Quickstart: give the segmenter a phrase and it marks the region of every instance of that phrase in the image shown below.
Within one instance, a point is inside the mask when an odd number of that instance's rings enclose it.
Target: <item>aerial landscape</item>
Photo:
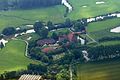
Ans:
[[[120,6],[120,0],[0,0],[0,80],[120,80],[120,9],[119,4]]]

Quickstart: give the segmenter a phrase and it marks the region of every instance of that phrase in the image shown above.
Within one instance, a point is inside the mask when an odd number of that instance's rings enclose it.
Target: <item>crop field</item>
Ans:
[[[20,41],[10,41],[6,46],[6,47],[1,50],[0,51],[0,73],[3,73],[5,71],[12,71],[17,70],[26,69],[27,65],[30,63],[36,63],[38,62],[33,62],[35,61],[29,59],[26,57],[25,57],[24,53],[25,55],[25,43]]]
[[[120,78],[120,59],[116,59],[116,60],[103,61],[99,62],[95,62],[89,63],[79,64],[78,69],[78,80],[119,80]]]

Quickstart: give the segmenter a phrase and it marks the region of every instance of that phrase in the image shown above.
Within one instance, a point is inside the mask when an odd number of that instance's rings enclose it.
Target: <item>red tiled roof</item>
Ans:
[[[71,43],[72,42],[75,36],[74,33],[70,33],[69,35],[68,33],[68,39]]]
[[[65,35],[59,36],[59,41],[64,41],[66,39],[70,41],[70,42],[75,41],[77,40],[75,39],[77,39],[75,35],[77,34],[81,34],[81,32],[72,32],[67,35]]]
[[[48,48],[43,48],[41,51],[45,53],[47,53],[51,51],[54,51],[54,48],[50,47],[46,47]]]

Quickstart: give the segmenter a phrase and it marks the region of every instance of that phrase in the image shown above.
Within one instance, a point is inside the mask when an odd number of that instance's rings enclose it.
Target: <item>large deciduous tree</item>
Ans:
[[[38,21],[37,20],[34,24],[34,31],[37,33],[39,33],[39,29],[40,31],[43,26],[44,26],[42,22]]]
[[[5,28],[2,32],[3,35],[9,36],[15,34],[16,30],[14,27],[7,27],[9,28]]]
[[[42,38],[46,38],[48,34],[48,29],[46,29],[42,22],[38,21],[36,23],[35,21],[34,27],[34,31]]]
[[[54,29],[54,24],[50,21],[48,21],[47,24],[48,29],[50,30]]]

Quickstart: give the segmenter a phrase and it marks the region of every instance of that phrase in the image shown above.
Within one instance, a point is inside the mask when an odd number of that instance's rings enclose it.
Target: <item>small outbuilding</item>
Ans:
[[[21,75],[21,77],[17,80],[43,80],[42,76],[38,75],[36,75],[24,74],[25,75]]]

